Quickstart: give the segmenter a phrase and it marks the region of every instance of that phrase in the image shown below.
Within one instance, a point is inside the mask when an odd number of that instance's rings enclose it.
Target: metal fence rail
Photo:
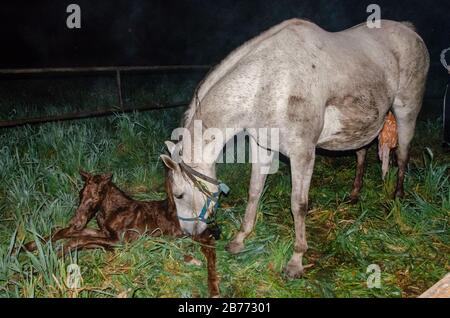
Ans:
[[[62,115],[58,115],[50,116],[29,118],[14,120],[4,121],[0,121],[0,128],[9,128],[27,125],[39,124],[43,123],[81,119],[89,118],[106,116],[119,113],[126,113],[136,111],[145,111],[166,109],[186,106],[190,103],[186,102],[170,104],[167,105],[153,104],[147,106],[139,107],[121,108],[114,108],[104,109],[92,111],[87,111],[68,113]]]
[[[206,70],[211,67],[208,65],[170,65],[168,66],[112,66],[74,67],[50,68],[24,68],[4,69],[0,69],[0,74],[31,74],[54,73],[67,73],[74,72],[72,73],[95,72],[101,72],[144,71],[156,71],[163,70],[161,71],[180,70]]]
[[[116,81],[118,101],[118,108],[111,108],[100,110],[71,113],[67,113],[62,115],[49,116],[15,120],[7,121],[0,121],[0,128],[8,128],[32,124],[36,124],[48,122],[71,120],[78,119],[103,116],[125,112],[154,110],[166,108],[172,108],[186,106],[188,102],[167,105],[163,105],[152,103],[148,106],[141,107],[125,108],[122,95],[122,85],[121,72],[136,71],[144,71],[148,72],[159,71],[172,71],[195,70],[208,70],[212,66],[206,65],[170,65],[168,66],[109,66],[77,67],[47,68],[32,68],[10,69],[0,69],[0,75],[29,74],[73,73],[108,72],[114,72],[116,76]]]

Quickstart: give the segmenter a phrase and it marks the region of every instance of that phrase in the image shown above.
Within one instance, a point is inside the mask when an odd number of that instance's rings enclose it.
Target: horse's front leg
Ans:
[[[291,207],[295,225],[295,241],[293,254],[285,269],[285,273],[287,277],[292,279],[301,277],[303,273],[303,269],[302,258],[308,247],[306,238],[305,221],[308,209],[308,194],[315,161],[315,147],[313,146],[306,147],[302,146],[301,152],[290,156],[292,181]]]
[[[227,249],[230,253],[235,254],[240,252],[245,248],[244,241],[252,231],[254,227],[256,218],[256,214],[259,201],[264,188],[264,186],[267,176],[264,172],[269,170],[271,165],[271,160],[270,162],[260,163],[253,163],[252,166],[251,177],[249,189],[248,202],[246,209],[245,215],[239,231],[236,235],[234,239],[228,244]]]

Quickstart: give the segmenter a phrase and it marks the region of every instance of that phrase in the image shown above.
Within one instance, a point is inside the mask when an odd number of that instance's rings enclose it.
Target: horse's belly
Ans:
[[[332,106],[328,106],[326,109],[324,119],[324,125],[320,136],[317,145],[320,148],[333,151],[342,151],[358,149],[368,144],[376,138],[381,130],[383,121],[377,110],[366,114],[359,114],[355,116],[349,116],[347,112],[342,112],[338,107]]]

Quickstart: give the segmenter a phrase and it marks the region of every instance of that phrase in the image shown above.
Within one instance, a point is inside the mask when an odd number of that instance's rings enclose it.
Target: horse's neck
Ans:
[[[211,136],[204,136],[205,131],[205,127],[199,130],[194,128],[195,122],[194,120],[187,128],[189,130],[191,138],[190,147],[183,147],[183,153],[182,158],[184,162],[195,169],[195,170],[208,176],[214,178],[216,177],[215,164],[219,157],[227,141],[225,134],[225,129],[219,129],[218,132],[222,132],[222,138],[211,138]]]
[[[264,41],[269,39],[285,28],[291,25],[297,25],[301,23],[313,24],[307,21],[296,19],[289,19],[263,32],[259,35],[248,41],[233,51],[215,67],[211,71],[201,83],[198,88],[194,97],[186,114],[186,122],[189,123],[196,117],[198,103],[202,101],[209,91],[213,87],[228,73],[246,56],[255,50],[256,47]]]

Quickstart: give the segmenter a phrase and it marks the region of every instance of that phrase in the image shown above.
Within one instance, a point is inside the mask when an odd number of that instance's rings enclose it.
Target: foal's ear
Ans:
[[[92,177],[92,175],[87,172],[86,172],[82,170],[80,170],[79,173],[82,178],[83,181],[86,181]]]
[[[111,173],[107,173],[105,174],[104,174],[101,176],[103,180],[103,181],[110,182],[112,180],[113,174]]]
[[[179,167],[177,163],[170,157],[166,155],[162,154],[160,157],[166,166],[170,169],[175,171],[179,169]]]

